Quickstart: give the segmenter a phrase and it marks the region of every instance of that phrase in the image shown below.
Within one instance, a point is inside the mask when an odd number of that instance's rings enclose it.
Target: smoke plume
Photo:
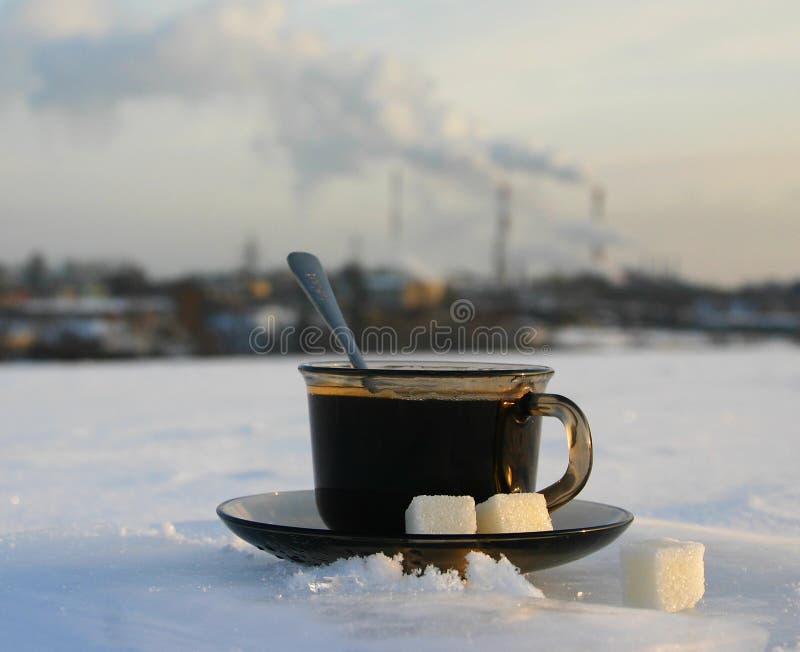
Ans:
[[[0,19],[0,100],[19,94],[37,109],[82,113],[115,110],[121,103],[158,98],[175,98],[193,104],[219,97],[245,98],[257,101],[264,111],[264,134],[253,134],[254,142],[269,139],[285,149],[300,190],[311,188],[332,177],[353,174],[380,160],[397,162],[419,171],[455,179],[466,184],[490,182],[510,173],[543,176],[567,182],[580,182],[584,176],[576,165],[562,162],[549,151],[532,148],[511,139],[485,138],[464,118],[438,100],[434,84],[417,71],[384,56],[336,50],[314,34],[289,29],[284,19],[284,6],[276,0],[222,0],[171,19],[151,22],[133,19],[111,0],[20,0],[9,4]]]

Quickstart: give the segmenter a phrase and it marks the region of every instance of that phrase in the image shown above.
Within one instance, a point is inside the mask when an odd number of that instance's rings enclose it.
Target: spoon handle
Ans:
[[[305,252],[293,252],[288,255],[287,260],[289,266],[307,297],[336,337],[339,343],[344,349],[354,368],[366,369],[367,366],[357,344],[355,336],[347,326],[326,274],[318,258],[312,254]]]

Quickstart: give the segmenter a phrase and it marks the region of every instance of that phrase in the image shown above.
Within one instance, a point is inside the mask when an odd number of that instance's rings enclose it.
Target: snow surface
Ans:
[[[671,338],[655,349],[611,343],[600,349],[549,353],[534,360],[557,369],[549,390],[571,396],[589,416],[597,449],[592,477],[581,496],[633,510],[638,519],[620,541],[588,558],[521,578],[510,565],[477,558],[466,586],[454,573],[429,572],[419,577],[401,576],[398,561],[380,556],[311,569],[273,558],[231,536],[214,514],[215,505],[227,498],[266,491],[312,487],[304,387],[293,358],[276,358],[73,364],[7,364],[0,367],[0,623],[3,649],[181,649],[468,650],[498,649],[719,650],[800,650],[800,491],[795,481],[800,449],[796,411],[800,388],[800,349],[789,344],[707,346],[696,340],[682,343]],[[706,594],[694,610],[675,614],[622,607],[619,543],[665,536],[702,541],[706,547]],[[545,421],[540,485],[556,479],[563,469],[567,446],[556,422]]]

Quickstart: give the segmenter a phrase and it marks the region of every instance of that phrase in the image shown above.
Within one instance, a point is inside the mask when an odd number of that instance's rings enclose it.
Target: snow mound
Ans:
[[[490,592],[497,592],[522,597],[545,598],[544,593],[529,582],[520,574],[519,569],[515,566],[503,555],[498,562],[486,554],[472,551],[467,556],[468,566],[466,571],[467,587],[471,591]]]
[[[306,567],[288,562],[276,562],[263,577],[264,582],[279,598],[299,598],[314,594],[351,595],[369,593],[421,593],[493,592],[522,597],[544,598],[543,593],[525,579],[514,565],[504,556],[498,561],[483,553],[473,551],[467,555],[468,565],[464,581],[455,570],[442,571],[431,565],[422,570],[409,574],[404,573],[401,554],[390,557],[380,552],[366,557],[342,559],[327,565],[316,567]]]

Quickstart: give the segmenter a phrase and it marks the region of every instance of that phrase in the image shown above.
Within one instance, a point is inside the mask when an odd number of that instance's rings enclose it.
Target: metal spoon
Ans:
[[[318,258],[312,254],[305,252],[292,252],[287,257],[287,261],[290,268],[307,297],[336,337],[339,343],[344,349],[353,367],[359,369],[367,369],[366,364],[358,346],[354,335],[347,325],[335,297],[327,276]]]

